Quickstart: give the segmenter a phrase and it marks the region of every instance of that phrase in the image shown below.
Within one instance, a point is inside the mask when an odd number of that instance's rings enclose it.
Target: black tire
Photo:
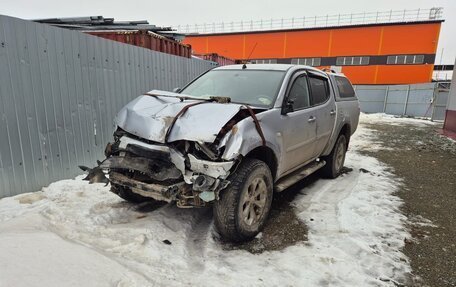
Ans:
[[[323,177],[329,178],[333,179],[338,177],[341,173],[344,164],[346,151],[347,151],[347,140],[345,135],[341,134],[338,138],[331,152],[328,156],[321,158],[326,161],[326,164],[321,170]]]
[[[129,188],[118,185],[112,184],[111,182],[111,192],[112,192],[120,197],[125,200],[134,203],[152,202],[155,201],[154,199],[147,197],[142,196],[138,194],[132,192]]]
[[[231,182],[227,188],[220,192],[219,200],[216,200],[213,207],[214,211],[214,218],[215,226],[223,241],[240,242],[250,240],[254,238],[263,228],[267,220],[271,207],[273,195],[273,179],[269,167],[262,161],[256,159],[244,158],[237,170],[228,178]]]

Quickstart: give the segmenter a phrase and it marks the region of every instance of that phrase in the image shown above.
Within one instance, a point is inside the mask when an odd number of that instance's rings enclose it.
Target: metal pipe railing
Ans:
[[[209,33],[240,32],[270,30],[293,29],[306,28],[329,27],[370,24],[390,23],[403,22],[414,22],[435,20],[439,20],[443,18],[443,7],[435,7],[429,9],[395,10],[342,14],[307,17],[299,17],[275,19],[265,19],[224,23],[225,22],[188,25],[180,25],[171,27],[181,33],[198,33],[202,34]]]

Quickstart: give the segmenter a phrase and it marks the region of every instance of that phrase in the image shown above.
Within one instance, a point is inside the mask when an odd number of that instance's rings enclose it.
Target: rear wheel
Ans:
[[[138,194],[132,192],[129,188],[111,183],[111,191],[123,199],[130,202],[135,203],[150,202],[154,201],[154,199],[147,197],[142,196]]]
[[[245,158],[239,167],[229,178],[231,182],[229,186],[220,193],[220,198],[214,204],[214,221],[217,229],[223,240],[237,242],[249,240],[255,237],[262,229],[267,220],[271,207],[273,192],[273,181],[270,168],[261,160]]]
[[[333,149],[329,155],[323,158],[326,162],[326,165],[322,169],[322,173],[324,177],[331,178],[335,178],[339,176],[341,172],[344,165],[346,151],[347,149],[347,140],[345,135],[341,134],[338,138],[335,145],[334,145]]]

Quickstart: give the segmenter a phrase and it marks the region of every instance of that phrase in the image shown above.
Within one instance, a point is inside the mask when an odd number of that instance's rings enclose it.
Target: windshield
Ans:
[[[231,102],[240,103],[262,107],[271,107],[275,100],[281,85],[285,72],[281,71],[247,70],[213,70],[203,75],[181,91],[183,94],[195,97],[207,99],[212,96],[227,97],[231,98]]]

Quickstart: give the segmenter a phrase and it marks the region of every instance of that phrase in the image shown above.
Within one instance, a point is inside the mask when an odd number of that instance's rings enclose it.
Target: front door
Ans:
[[[310,94],[307,75],[304,71],[295,75],[292,80],[292,84],[289,89],[288,93],[283,104],[285,110],[282,116],[283,128],[283,142],[284,148],[283,169],[283,173],[290,171],[307,162],[313,159],[315,154],[316,128],[316,122],[315,109],[311,108]]]

